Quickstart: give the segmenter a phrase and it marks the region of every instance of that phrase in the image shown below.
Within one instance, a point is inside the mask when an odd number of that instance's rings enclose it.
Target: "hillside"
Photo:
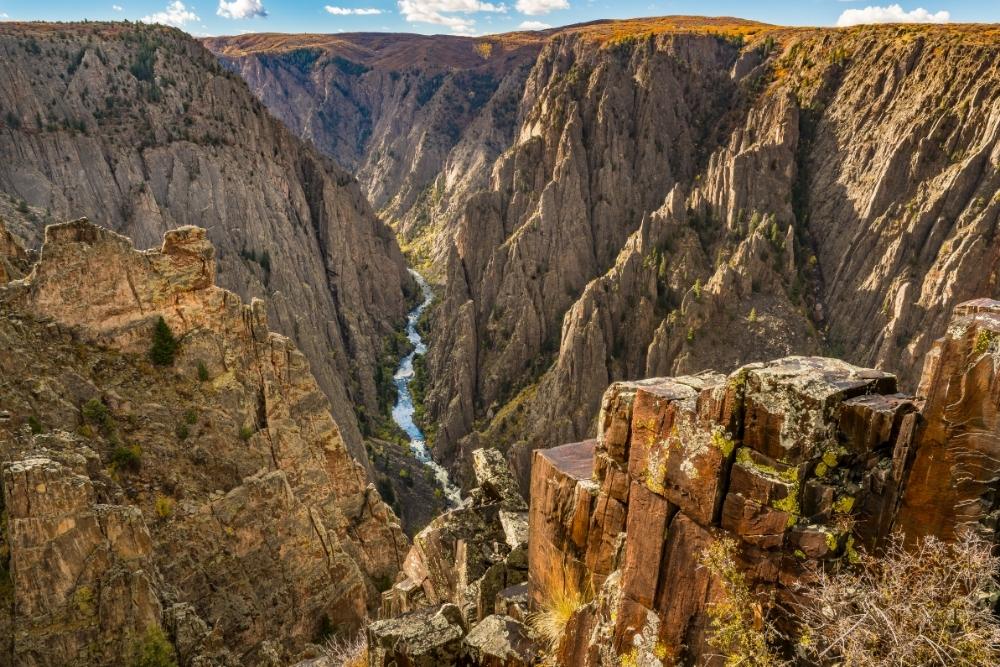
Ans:
[[[380,371],[386,340],[403,321],[410,280],[393,236],[371,211],[354,179],[287,131],[255,100],[241,80],[225,72],[201,45],[180,31],[136,24],[23,24],[4,22],[0,27],[0,207],[12,232],[37,249],[45,222],[88,216],[132,238],[141,247],[156,244],[166,230],[185,224],[204,226],[217,249],[219,284],[247,299],[265,296],[271,325],[292,338],[305,353],[356,458],[365,461],[357,413],[365,429],[386,403]]]
[[[440,456],[464,460],[480,441],[515,446],[512,458],[526,484],[530,449],[592,434],[602,387],[617,379],[736,367],[741,363],[789,354],[824,352],[898,373],[903,386],[912,389],[931,341],[944,332],[950,309],[966,298],[997,295],[998,139],[1000,30],[992,26],[878,26],[839,30],[782,28],[721,19],[710,23],[668,17],[628,22],[604,22],[535,34],[533,42],[501,36],[441,42],[490,54],[477,65],[451,60],[398,66],[397,51],[414,45],[414,37],[368,44],[363,36],[341,36],[315,61],[302,64],[293,78],[280,58],[292,58],[296,40],[269,38],[262,54],[237,38],[224,62],[247,79],[253,91],[303,136],[331,135],[316,144],[338,156],[337,138],[352,139],[359,179],[417,260],[428,262],[445,295],[433,318],[427,411]],[[424,99],[404,83],[437,80],[443,85]],[[342,61],[362,52],[357,67],[344,72]],[[217,39],[211,47],[226,54],[229,40]],[[378,54],[391,51],[394,58],[377,67]],[[483,73],[483,88],[474,85],[469,73]],[[373,104],[393,90],[393,105]],[[336,114],[336,122],[324,124],[321,112]],[[356,129],[370,121],[371,134]]]

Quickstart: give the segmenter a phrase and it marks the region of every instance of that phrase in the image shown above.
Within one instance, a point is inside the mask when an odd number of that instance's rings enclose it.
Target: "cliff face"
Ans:
[[[528,74],[545,36],[533,33],[504,35],[502,39],[362,33],[342,35],[250,35],[206,39],[204,44],[219,56],[223,64],[243,77],[260,100],[295,133],[314,142],[317,147],[357,174],[373,206],[394,223],[401,238],[422,259],[443,260],[451,239],[449,232],[469,195],[488,186],[489,167],[514,138],[519,102]]]
[[[1000,302],[982,298],[957,305],[945,335],[934,343],[923,370],[920,397],[898,392],[895,376],[830,358],[797,356],[745,365],[728,376],[713,372],[613,383],[603,395],[597,438],[534,452],[528,513],[500,452],[490,447],[472,452],[477,484],[462,507],[446,512],[416,536],[397,583],[383,595],[382,619],[367,626],[371,665],[418,664],[596,667],[615,665],[723,665],[755,651],[719,621],[717,605],[750,604],[755,624],[780,627],[788,653],[810,641],[801,624],[810,586],[827,576],[872,566],[861,557],[878,553],[901,532],[908,545],[928,535],[948,543],[971,531],[990,544],[1000,544],[996,522],[998,481],[997,357],[1000,334]],[[720,548],[731,554],[732,574],[721,574],[704,561]],[[730,576],[739,577],[749,596],[735,601]],[[543,650],[540,634],[551,643]]]
[[[699,21],[671,17],[573,27],[544,34],[524,79],[507,78],[519,86],[513,131],[482,135],[500,91],[463,132],[432,183],[430,209],[402,203],[385,209],[407,236],[413,211],[427,211],[428,254],[444,285],[431,344],[428,413],[439,426],[435,442],[439,454],[461,460],[482,441],[515,445],[512,458],[526,484],[530,449],[592,434],[602,386],[615,379],[690,372],[709,367],[728,371],[746,361],[827,350],[854,362],[897,372],[904,387],[914,388],[921,361],[959,301],[996,293],[999,141],[997,33],[972,27],[860,27],[847,30],[783,29],[733,20]],[[247,42],[243,52],[226,49],[233,39],[212,44],[269,104],[295,118],[284,76]],[[380,112],[380,146],[405,146],[408,163],[420,162],[420,147],[392,131],[388,106]],[[374,179],[371,150],[357,164],[370,193],[400,185],[387,170]],[[435,62],[430,52],[405,62],[387,61],[381,67],[415,76]],[[414,108],[401,105],[397,126],[409,130]],[[411,53],[405,39],[395,44],[386,36],[380,48]],[[348,91],[374,72],[338,83]],[[322,76],[307,67],[302,77],[313,80]],[[475,41],[505,43],[505,36]]]
[[[389,230],[373,215],[354,179],[291,134],[256,101],[241,81],[221,70],[212,55],[184,33],[164,28],[125,24],[3,24],[0,33],[0,190],[6,193],[0,212],[32,247],[37,247],[45,222],[82,216],[99,220],[143,246],[156,244],[166,230],[191,223],[206,228],[216,248],[219,283],[246,299],[266,296],[271,325],[292,338],[309,359],[352,451],[363,461],[361,437],[354,411],[360,405],[369,416],[380,410],[376,372],[386,338],[402,320],[406,309],[404,289],[410,284],[400,252]]]
[[[902,531],[909,541],[928,535],[949,541],[969,529],[996,543],[996,340],[1000,326],[1000,302],[983,299],[958,305],[945,336],[933,344],[920,383],[925,399],[896,393],[894,376],[819,357],[793,357],[745,366],[728,377],[712,373],[614,384],[604,395],[597,440],[535,452],[529,525],[529,591],[533,604],[544,603],[561,590],[593,586],[596,598],[574,613],[556,651],[558,665],[607,665],[626,655],[636,664],[658,664],[667,657],[682,664],[722,664],[708,640],[712,624],[707,608],[724,595],[721,583],[701,563],[703,552],[723,539],[737,544],[737,564],[752,589],[774,595],[773,613],[794,599],[795,586],[815,576],[814,566],[856,561],[856,550],[878,548],[893,531]]]
[[[83,220],[47,227],[40,259],[26,278],[0,286],[0,456],[3,489],[1,627],[5,628],[1,662],[32,665],[121,664],[162,626],[184,664],[285,664],[324,633],[356,630],[400,568],[408,543],[397,520],[351,455],[306,359],[286,337],[268,331],[263,301],[244,305],[237,295],[214,285],[215,254],[204,230],[187,226],[165,233],[161,249],[137,252],[128,239]],[[177,355],[172,365],[156,366],[149,359],[155,324],[161,316],[177,339]]]

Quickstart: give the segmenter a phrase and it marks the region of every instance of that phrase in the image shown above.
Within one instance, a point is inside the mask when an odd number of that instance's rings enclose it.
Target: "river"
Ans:
[[[392,418],[409,437],[409,446],[416,459],[434,471],[434,475],[440,485],[449,504],[455,506],[461,503],[460,489],[452,483],[446,470],[432,458],[423,433],[414,421],[414,406],[410,385],[414,376],[414,357],[426,353],[426,346],[417,328],[418,320],[433,299],[433,292],[424,278],[414,270],[408,269],[420,287],[423,299],[408,315],[406,335],[415,348],[402,359],[394,375],[394,380],[397,391],[397,399],[392,411]]]

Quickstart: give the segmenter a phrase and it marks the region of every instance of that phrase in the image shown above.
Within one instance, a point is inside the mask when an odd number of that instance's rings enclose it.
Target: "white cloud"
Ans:
[[[566,9],[570,6],[568,0],[517,0],[516,5],[516,9],[520,12],[527,15],[539,15],[546,14],[552,11]]]
[[[267,13],[263,6],[261,0],[232,0],[227,2],[226,0],[219,0],[219,4],[216,14],[225,18],[236,19],[246,19],[256,17],[266,17]]]
[[[891,23],[947,23],[950,19],[950,13],[944,10],[933,13],[923,8],[918,8],[911,11],[906,11],[898,4],[883,6],[869,6],[863,9],[853,9],[845,10],[837,20],[837,27],[845,27],[862,24]]]
[[[505,4],[495,4],[478,0],[397,0],[400,11],[408,22],[415,23],[426,23],[445,26],[449,28],[453,33],[463,35],[471,35],[475,33],[475,21],[465,16],[480,12],[491,12],[504,13],[508,11]]]
[[[383,9],[371,8],[345,8],[326,5],[325,10],[329,13],[335,15],[378,15],[383,13]]]
[[[120,12],[124,11],[124,8],[120,5],[114,4],[116,5],[112,5],[112,9],[116,12]]]
[[[534,31],[544,30],[552,27],[553,26],[540,21],[528,20],[520,23],[518,27],[519,30]]]
[[[187,8],[181,0],[176,0],[168,4],[165,10],[139,19],[146,23],[157,23],[180,28],[190,21],[200,21],[199,17]]]

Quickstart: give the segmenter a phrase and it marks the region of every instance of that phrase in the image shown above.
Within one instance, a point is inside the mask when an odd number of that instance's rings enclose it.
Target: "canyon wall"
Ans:
[[[603,386],[617,379],[734,368],[749,361],[822,352],[897,373],[904,388],[915,389],[922,358],[945,329],[951,308],[966,299],[997,294],[1000,128],[1000,39],[994,29],[972,26],[869,26],[841,30],[781,28],[737,20],[668,18],[595,23],[536,33],[531,40],[519,34],[467,39],[439,38],[450,60],[427,48],[414,50],[407,38],[340,36],[331,44],[272,38],[265,47],[243,38],[220,38],[209,45],[301,134],[318,133],[323,112],[352,116],[351,108],[320,92],[329,79],[354,99],[362,117],[378,108],[371,141],[353,159],[370,194],[442,285],[428,365],[433,385],[425,403],[438,455],[462,463],[482,443],[508,447],[525,491],[531,449],[592,435]],[[476,60],[501,82],[473,121],[440,105],[425,111],[412,103],[380,107],[367,101],[392,89],[394,77],[432,77],[444,67],[455,86]],[[407,164],[422,163],[423,148],[409,136],[411,117],[425,139],[435,136],[429,118],[453,120],[456,130],[442,160],[439,143],[420,179],[372,169],[384,152],[399,149]],[[289,58],[296,48],[316,48],[319,65],[300,68],[296,85],[271,59]],[[378,191],[395,191],[407,183],[428,183],[428,200],[390,202]],[[509,86],[516,86],[510,126],[494,115]],[[357,76],[336,75],[338,57],[373,69]],[[478,89],[466,82],[463,97]]]
[[[0,662],[7,665],[117,665],[170,640],[182,665],[286,664],[331,634],[355,632],[379,602],[379,592],[393,582],[410,545],[396,519],[351,453],[305,357],[288,338],[268,330],[265,304],[257,299],[245,305],[236,294],[215,286],[216,255],[205,230],[187,225],[167,232],[159,249],[137,252],[128,239],[84,220],[48,226],[38,262],[26,277],[0,285],[0,465],[3,493],[0,531]],[[172,345],[163,337],[161,320],[173,335]],[[0,246],[0,257],[21,254]]]
[[[366,463],[359,423],[366,428],[381,410],[386,388],[378,375],[386,338],[403,322],[411,280],[390,230],[373,214],[354,178],[297,138],[267,112],[238,78],[224,71],[202,45],[178,30],[138,24],[7,24],[0,26],[0,171],[0,215],[28,247],[38,248],[45,223],[87,216],[131,237],[141,247],[157,243],[166,230],[191,223],[205,228],[217,249],[218,283],[245,298],[266,297],[270,325],[292,338],[308,358],[353,454]]]

